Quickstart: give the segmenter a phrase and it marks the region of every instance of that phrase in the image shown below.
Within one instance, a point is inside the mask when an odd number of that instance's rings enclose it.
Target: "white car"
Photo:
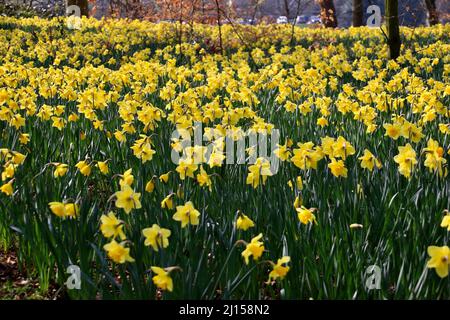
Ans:
[[[299,15],[301,16],[297,16],[296,20],[296,24],[306,24],[308,21],[308,16],[304,15]]]
[[[321,23],[321,18],[318,16],[311,16],[308,21],[307,24],[316,24]]]
[[[288,22],[288,18],[285,16],[279,16],[276,21],[278,25],[279,24],[287,24]]]

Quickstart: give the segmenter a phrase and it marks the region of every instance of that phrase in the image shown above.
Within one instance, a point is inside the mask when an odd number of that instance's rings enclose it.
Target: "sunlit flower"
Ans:
[[[160,250],[158,249],[160,248],[164,248],[168,247],[169,243],[168,238],[170,237],[171,233],[170,229],[160,228],[157,224],[153,224],[151,228],[146,228],[142,230],[142,233],[145,238],[145,240],[144,244],[147,246],[152,246],[152,248],[156,251]]]
[[[250,228],[255,226],[254,222],[246,215],[239,211],[238,216],[236,223],[236,228],[245,231],[249,229]]]
[[[153,191],[155,188],[155,182],[154,184],[153,179],[152,179],[147,182],[145,187],[145,191],[149,193],[153,192]]]
[[[200,166],[200,172],[196,177],[197,181],[201,187],[208,187],[209,191],[212,191],[212,180],[204,169],[203,166]]]
[[[130,186],[132,185],[134,181],[134,177],[132,174],[132,169],[128,169],[119,177],[121,177],[119,181],[119,185],[122,187],[126,186]]]
[[[85,176],[89,176],[91,173],[91,168],[90,164],[87,163],[87,161],[79,161],[76,165],[76,166],[79,170],[81,174]]]
[[[199,220],[200,212],[194,208],[192,201],[188,201],[185,205],[176,207],[177,212],[173,215],[173,219],[176,221],[180,221],[181,223],[181,227],[183,228],[187,226],[189,224],[193,225],[197,225],[199,224]]]
[[[171,277],[170,276],[169,272],[160,267],[152,266],[151,268],[152,272],[156,274],[152,279],[154,283],[158,288],[162,290],[166,290],[172,292],[173,290],[173,281]]]
[[[440,226],[444,228],[447,228],[448,231],[450,231],[450,211],[446,210],[445,209],[446,214],[443,218],[442,222],[441,222]]]
[[[427,268],[435,268],[436,272],[440,278],[444,278],[448,276],[450,265],[450,250],[448,246],[436,247],[438,246],[429,246],[427,250],[428,254],[431,258],[427,263]]]
[[[161,182],[167,183],[170,176],[171,171],[170,173],[170,171],[166,173],[161,175],[159,178]]]
[[[126,262],[132,262],[136,261],[130,256],[130,248],[126,248],[124,245],[124,242],[120,243],[116,242],[114,239],[109,243],[104,245],[104,250],[107,251],[108,257],[116,263],[122,264]]]
[[[169,209],[173,209],[173,200],[174,194],[172,193],[167,196],[161,201],[161,207],[162,209],[166,208]]]
[[[255,189],[261,183],[263,186],[269,176],[272,176],[272,173],[270,169],[270,164],[268,160],[264,158],[258,158],[255,164],[250,166],[248,175],[246,181],[247,184],[251,184]]]
[[[68,165],[66,164],[57,163],[56,165],[55,163],[54,176],[55,178],[62,177],[67,173],[68,169]]]
[[[444,153],[444,149],[443,148],[439,146],[438,142],[430,138],[428,141],[427,146],[427,147],[423,149],[426,154],[426,159],[424,163],[424,165],[431,171],[437,171],[441,177],[443,174],[443,165],[446,164],[447,160],[443,157]]]
[[[118,236],[122,239],[120,240],[125,240],[126,236],[123,231],[123,222],[118,219],[117,218],[113,212],[111,211],[106,215],[102,215],[101,218],[101,222],[100,229],[102,233],[106,238],[111,238],[109,237],[115,238]]]
[[[272,264],[272,268],[273,268],[269,275],[269,279],[268,282],[278,279],[284,279],[290,269],[290,267],[285,265],[291,261],[289,256],[285,256],[279,259],[278,260],[276,264]]]
[[[8,196],[12,196],[14,191],[13,189],[13,185],[12,181],[9,182],[4,184],[0,187],[0,191]]]
[[[123,208],[126,213],[130,213],[132,209],[140,209],[142,206],[140,200],[141,193],[135,193],[133,189],[129,186],[127,185],[123,185],[121,190],[116,192],[115,194],[116,200],[115,204],[117,208]]]
[[[308,209],[303,206],[299,207],[301,208],[296,208],[297,213],[299,221],[303,224],[313,223],[317,224],[316,219],[316,218],[313,212],[317,210],[317,209],[314,208]]]
[[[260,240],[261,240],[263,236],[261,232],[259,235],[253,238],[252,238],[251,242],[246,245],[246,248],[241,254],[244,259],[246,264],[250,263],[249,262],[249,257],[253,255],[253,260],[256,261],[261,257],[265,249],[264,246],[263,242],[259,241]]]
[[[382,166],[381,162],[368,150],[366,148],[364,151],[364,155],[358,158],[361,162],[361,167],[370,171],[373,171],[373,168],[376,166],[379,170]]]
[[[333,158],[332,158],[330,163],[328,165],[328,169],[329,167],[332,173],[335,177],[341,177],[339,176],[346,177],[347,177],[347,173],[348,171],[344,164],[343,160],[337,160]]]
[[[102,174],[107,175],[109,172],[108,164],[107,161],[98,161],[96,165],[99,169]]]
[[[399,164],[399,169],[398,169],[401,174],[407,178],[410,178],[411,176],[412,171],[417,163],[416,154],[414,150],[410,144],[409,143],[405,146],[398,147],[399,153],[399,154],[394,157],[394,161]]]

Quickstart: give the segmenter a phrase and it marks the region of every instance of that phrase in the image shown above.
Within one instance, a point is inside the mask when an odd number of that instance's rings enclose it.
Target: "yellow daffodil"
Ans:
[[[12,161],[17,165],[22,165],[25,160],[26,156],[20,153],[15,151],[11,151],[12,157]]]
[[[107,161],[98,161],[96,165],[99,169],[102,174],[107,175],[109,173],[109,169]]]
[[[269,176],[273,176],[270,168],[270,164],[268,160],[264,158],[258,158],[255,164],[249,166],[249,172],[246,181],[247,184],[251,184],[256,189],[261,182],[263,186]]]
[[[295,207],[293,208],[297,208],[296,209],[301,207],[303,202],[303,200],[301,196],[299,195],[295,198],[293,206]]]
[[[440,226],[444,228],[447,228],[448,231],[450,231],[450,212],[447,210],[445,210],[446,214],[443,218],[442,222],[441,222]]]
[[[286,144],[284,145],[277,145],[278,147],[274,152],[274,153],[281,161],[285,161],[289,159],[292,154],[287,145]]]
[[[429,172],[437,171],[441,177],[443,174],[443,165],[446,164],[447,160],[443,157],[444,153],[444,149],[443,148],[439,146],[438,142],[430,138],[431,139],[428,140],[427,147],[423,149],[426,154],[426,159],[424,163],[424,165],[431,171]]]
[[[199,220],[200,212],[194,208],[192,201],[188,201],[185,205],[176,207],[177,212],[173,215],[173,219],[176,221],[180,221],[181,223],[181,227],[183,228],[187,226],[189,224],[193,225],[197,225],[199,224]]]
[[[151,228],[146,228],[142,230],[142,233],[145,238],[145,240],[144,244],[147,246],[152,246],[152,248],[156,251],[160,250],[158,249],[160,248],[164,248],[168,247],[169,243],[168,238],[170,237],[171,233],[170,229],[161,228],[157,224],[153,224]]]
[[[261,240],[263,236],[261,232],[259,235],[253,238],[252,238],[250,243],[246,244],[246,248],[241,254],[244,259],[246,264],[248,265],[250,256],[253,256],[253,260],[256,261],[261,257],[265,249],[264,246],[263,242],[259,241],[260,240]]]
[[[153,191],[155,188],[155,182],[154,184],[153,179],[152,179],[147,182],[145,187],[145,191],[149,193],[153,192]]]
[[[120,176],[121,178],[119,181],[119,185],[122,187],[126,186],[130,186],[132,185],[134,181],[134,177],[132,174],[132,169],[128,169]]]
[[[130,256],[130,248],[125,247],[123,242],[119,243],[117,242],[113,239],[110,243],[104,245],[104,249],[107,253],[109,258],[115,262],[116,263],[122,264],[128,262],[132,262],[136,261]]]
[[[344,164],[343,160],[337,160],[333,158],[332,158],[330,163],[328,165],[328,169],[329,167],[332,173],[335,177],[341,177],[341,176],[345,178],[347,177],[347,173],[348,171]]]
[[[339,136],[334,143],[332,147],[333,147],[333,153],[334,157],[338,157],[343,159],[344,161],[349,156],[355,154],[355,151],[356,152],[354,148],[346,139],[341,136]]]
[[[187,177],[194,178],[194,172],[198,169],[198,165],[194,163],[192,158],[189,158],[184,160],[180,160],[176,170],[179,174],[181,180],[183,180]]]
[[[398,147],[399,153],[399,154],[394,157],[394,161],[399,164],[399,169],[398,169],[401,174],[407,178],[410,178],[413,170],[416,164],[417,164],[416,153],[410,144],[409,143],[405,146]]]
[[[317,169],[317,164],[323,157],[319,150],[314,149],[314,145],[312,142],[308,142],[299,145],[299,148],[293,149],[293,156],[290,161],[297,167],[303,170],[312,169]]]
[[[366,148],[364,151],[364,155],[358,158],[361,162],[361,167],[370,171],[373,171],[373,168],[376,166],[379,170],[382,166],[381,162],[368,150]]]
[[[19,142],[24,145],[28,144],[29,140],[30,142],[30,138],[29,134],[23,133],[19,135]]]
[[[297,213],[299,221],[303,224],[313,223],[317,224],[316,218],[313,212],[317,210],[317,209],[314,208],[308,209],[303,206],[299,207],[301,208],[296,208]]]
[[[204,169],[203,166],[200,166],[200,172],[196,177],[197,181],[201,187],[208,187],[209,191],[212,191],[212,181],[207,173]]]
[[[400,137],[401,133],[401,126],[397,124],[384,124],[383,127],[384,127],[386,131],[385,136],[388,136],[393,139],[396,140]]]
[[[13,185],[12,181],[9,182],[4,184],[0,187],[0,191],[8,196],[12,196],[14,191],[13,189]]]
[[[249,229],[250,228],[255,226],[254,222],[246,215],[240,212],[239,211],[238,217],[236,223],[236,229],[239,229],[245,231]]]
[[[285,265],[291,261],[290,256],[285,256],[279,259],[278,260],[276,264],[272,264],[272,270],[269,274],[269,277],[268,282],[273,281],[277,279],[284,279],[290,269],[290,267]]]
[[[85,176],[89,176],[91,173],[91,168],[90,164],[87,163],[87,161],[79,161],[76,165],[76,166],[79,170],[81,174]]]
[[[65,204],[61,202],[50,202],[49,205],[51,211],[57,216],[62,218],[67,217],[76,217],[79,213],[79,208],[77,204],[73,203],[67,203]]]
[[[159,178],[161,182],[167,183],[171,172],[170,171],[166,173],[161,175]]]
[[[53,174],[55,178],[62,177],[67,173],[68,169],[68,165],[66,164],[56,163],[58,164],[55,164],[54,174]]]
[[[170,210],[173,209],[173,200],[174,194],[172,193],[165,197],[161,202],[161,208],[163,209],[165,208]]]
[[[10,178],[13,178],[17,167],[18,166],[12,163],[8,163],[10,164],[6,165],[1,175],[2,181],[4,181]]]
[[[173,281],[171,277],[170,278],[170,273],[162,268],[154,266],[151,267],[152,272],[156,274],[156,275],[152,277],[152,279],[154,283],[159,289],[164,290],[171,292],[173,291]]]
[[[436,247],[438,246],[429,246],[427,250],[428,254],[431,258],[427,263],[427,268],[435,268],[436,272],[440,278],[444,278],[448,276],[450,265],[450,250],[448,246]]]
[[[100,219],[101,219],[101,222],[100,229],[104,237],[108,238],[112,237],[113,238],[117,238],[115,237],[119,236],[121,240],[125,240],[126,236],[123,231],[123,222],[118,219],[112,211],[106,215],[102,215]]]
[[[142,206],[140,200],[141,193],[135,193],[133,189],[129,186],[127,185],[123,185],[125,186],[122,186],[121,190],[116,192],[115,194],[116,200],[115,204],[117,208],[123,208],[126,213],[130,213],[132,209],[140,209]]]
[[[59,217],[65,217],[66,215],[66,213],[64,203],[58,202],[50,202],[49,205],[50,209],[53,213]]]
[[[73,203],[67,203],[63,206],[65,206],[65,215],[68,217],[75,217],[79,215],[79,207],[77,204]]]

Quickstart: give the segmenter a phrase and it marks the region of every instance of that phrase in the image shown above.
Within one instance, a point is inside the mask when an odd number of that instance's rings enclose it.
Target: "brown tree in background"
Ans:
[[[289,19],[291,15],[290,9],[290,5],[289,0],[278,0],[278,6],[279,10],[283,16],[285,16]]]
[[[398,0],[385,0],[385,17],[387,32],[387,38],[389,49],[389,59],[397,59],[400,54],[401,41],[400,36],[399,24],[398,11]]]
[[[260,10],[260,6],[266,1],[264,0],[249,0],[248,3],[247,9],[249,12],[248,16],[250,16],[251,22],[252,25],[256,23],[258,14]]]
[[[428,17],[429,25],[435,25],[439,23],[439,17],[436,5],[436,1],[434,0],[425,0],[425,2],[428,12]]]
[[[354,27],[358,27],[363,25],[363,0],[353,0],[352,20],[353,24]]]
[[[337,27],[337,23],[336,12],[333,0],[318,0],[318,4],[320,5],[321,11],[320,9],[320,14],[321,20],[324,26],[328,28],[335,28]]]
[[[222,53],[224,47],[222,33],[222,25],[229,20],[230,8],[228,0],[155,0],[155,11],[154,16],[159,21],[163,21],[178,22],[171,25],[174,29],[174,37],[180,46],[180,56],[182,56],[181,45],[184,42],[204,42],[208,46],[210,51]],[[214,24],[218,26],[218,37],[216,40],[199,38],[194,29],[195,23],[199,23]],[[168,38],[171,38],[171,35],[167,34]]]
[[[68,0],[67,2],[67,6],[75,5],[79,7],[81,12],[81,16],[89,16],[88,0]]]

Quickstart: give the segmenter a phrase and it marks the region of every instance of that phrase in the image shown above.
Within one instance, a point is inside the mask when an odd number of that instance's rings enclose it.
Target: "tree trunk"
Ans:
[[[87,17],[89,16],[88,1],[86,0],[67,0],[67,6],[75,5],[79,7],[80,9],[81,16],[85,16]]]
[[[336,28],[337,26],[336,12],[333,0],[318,0],[321,9],[320,14],[323,25],[328,28]]]
[[[439,23],[439,17],[438,12],[436,6],[436,1],[434,0],[425,0],[425,2],[428,12],[428,17],[429,25],[435,25]]]
[[[290,11],[289,2],[288,0],[284,0],[283,2],[284,14],[289,20],[290,17]]]
[[[355,27],[359,27],[363,25],[363,0],[353,0],[353,10],[352,14],[353,26]]]
[[[389,54],[389,59],[396,59],[400,54],[400,49],[401,43],[399,27],[398,10],[398,0],[385,0],[385,15],[387,31],[388,38]]]
[[[219,2],[219,0],[215,0],[216,7],[217,21],[218,28],[219,34],[219,46],[220,52],[223,56],[223,48],[222,29],[222,25],[221,8]]]

